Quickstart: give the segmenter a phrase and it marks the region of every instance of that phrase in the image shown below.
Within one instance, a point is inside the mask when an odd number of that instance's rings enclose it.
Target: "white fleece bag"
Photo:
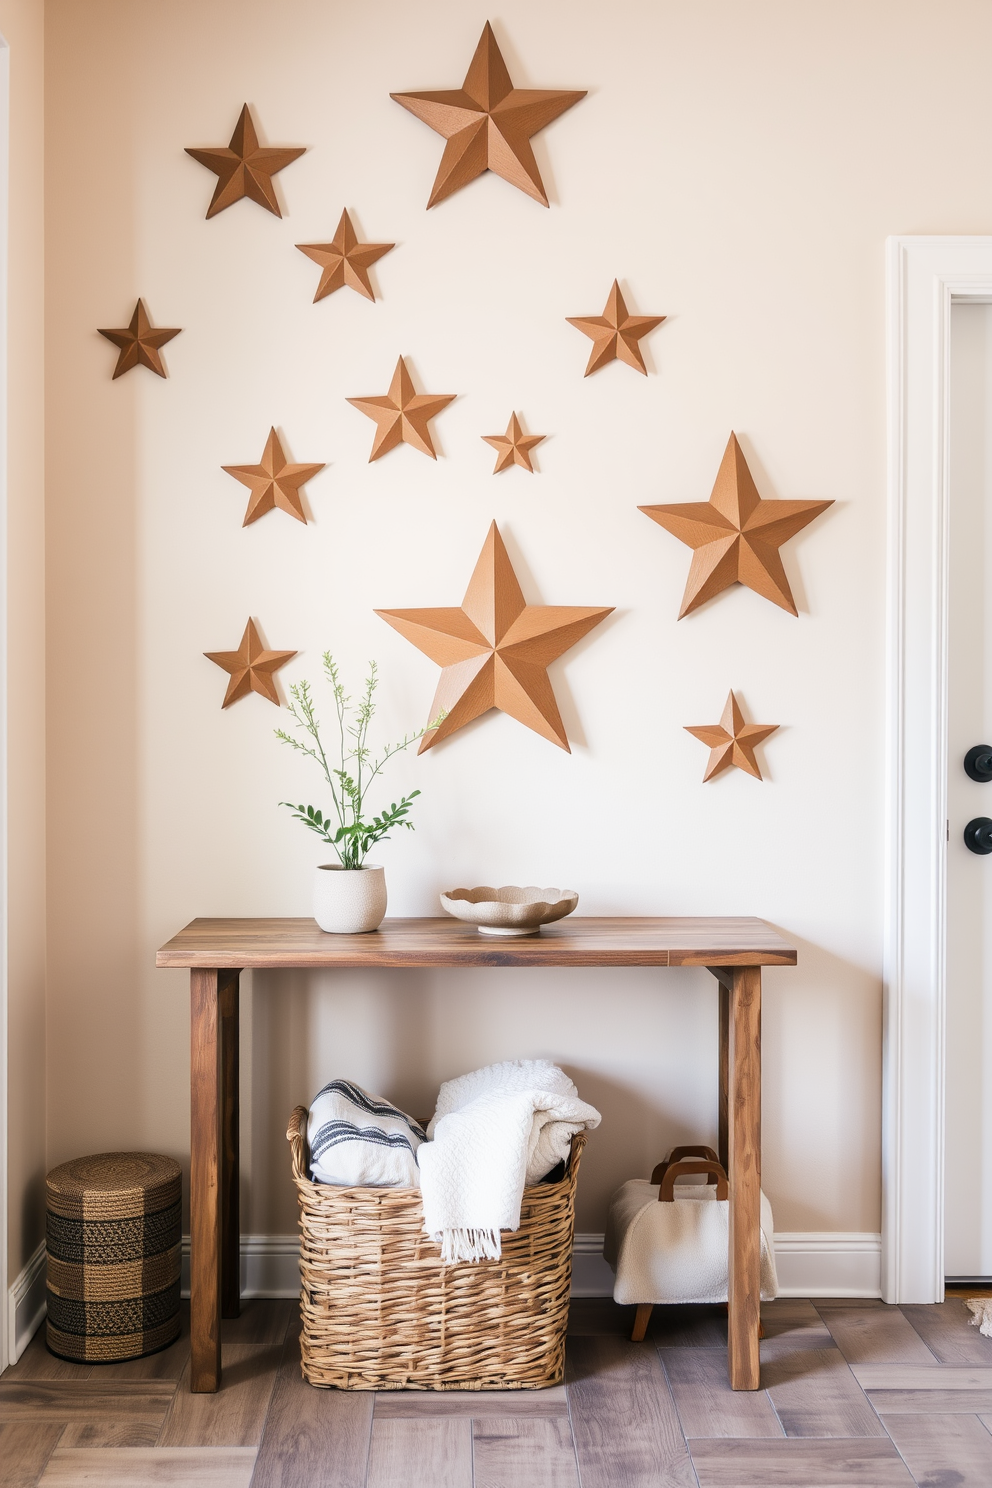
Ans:
[[[426,1140],[424,1130],[410,1117],[387,1102],[373,1096],[349,1080],[336,1079],[324,1086],[310,1107],[307,1132],[313,1181],[342,1186],[389,1186],[417,1188],[421,1185],[416,1152]]]
[[[614,1300],[623,1304],[725,1303],[728,1298],[729,1201],[717,1199],[715,1186],[676,1185],[673,1202],[659,1202],[659,1185],[637,1178],[624,1184],[614,1195],[610,1205],[603,1255],[615,1272]],[[760,1299],[771,1300],[777,1296],[778,1286],[774,1255],[773,1213],[765,1194],[761,1193]]]

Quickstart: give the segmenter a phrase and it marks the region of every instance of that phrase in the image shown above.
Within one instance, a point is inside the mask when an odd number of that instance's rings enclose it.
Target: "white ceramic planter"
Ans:
[[[387,906],[387,893],[383,867],[367,865],[357,869],[346,869],[337,864],[324,864],[315,869],[313,900],[314,918],[323,931],[331,933],[362,933],[376,930],[384,918]]]

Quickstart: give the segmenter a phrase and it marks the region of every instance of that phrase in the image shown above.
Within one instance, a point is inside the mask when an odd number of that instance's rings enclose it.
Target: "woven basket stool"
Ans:
[[[115,1152],[76,1159],[53,1169],[47,1177],[47,1343],[52,1354],[87,1364],[130,1360],[168,1346],[180,1333],[181,1168],[172,1158],[146,1153]]]

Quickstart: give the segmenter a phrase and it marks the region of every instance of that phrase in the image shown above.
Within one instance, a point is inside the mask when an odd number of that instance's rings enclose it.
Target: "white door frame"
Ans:
[[[887,755],[887,881],[883,1063],[883,1207],[882,1288],[887,1302],[938,1302],[944,1295],[943,1227],[946,937],[949,410],[951,308],[954,301],[992,302],[992,237],[897,237],[888,241],[888,433],[889,563]]]

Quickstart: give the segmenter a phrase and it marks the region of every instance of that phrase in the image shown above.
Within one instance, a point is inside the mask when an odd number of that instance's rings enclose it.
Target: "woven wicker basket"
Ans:
[[[561,1181],[524,1189],[520,1230],[503,1234],[501,1260],[442,1265],[439,1246],[425,1237],[420,1190],[400,1188],[340,1187],[313,1183],[309,1177],[306,1108],[295,1109],[287,1130],[300,1206],[301,1249],[302,1369],[310,1384],[356,1390],[472,1390],[541,1389],[562,1382],[570,1284],[576,1179],[586,1133],[574,1137],[566,1175]]]

